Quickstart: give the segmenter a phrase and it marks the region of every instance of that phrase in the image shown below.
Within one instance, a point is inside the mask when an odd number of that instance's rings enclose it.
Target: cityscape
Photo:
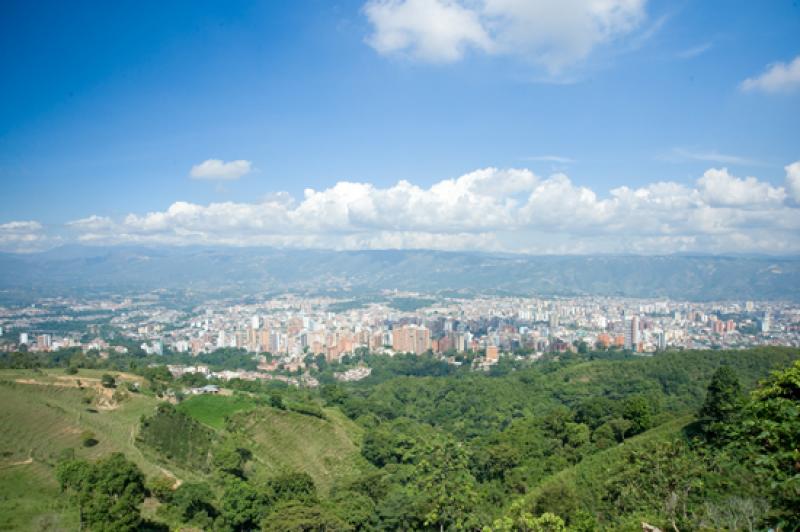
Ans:
[[[228,299],[208,302],[185,312],[161,301],[158,291],[137,296],[89,300],[49,298],[24,308],[0,308],[0,349],[8,352],[25,348],[33,352],[75,348],[107,358],[110,352],[127,353],[132,344],[146,354],[163,356],[168,363],[170,354],[198,355],[228,348],[245,350],[258,362],[258,371],[228,370],[218,376],[225,380],[271,378],[277,373],[303,373],[310,369],[308,355],[321,356],[330,364],[360,353],[392,356],[397,353],[430,354],[457,365],[464,363],[463,354],[470,353],[474,369],[486,369],[503,357],[535,359],[545,353],[615,349],[646,356],[669,349],[741,349],[759,346],[800,346],[800,304],[770,301],[698,302],[602,297],[562,298],[557,299],[509,297],[442,298],[414,292],[387,291],[371,299],[338,299],[287,294],[244,305]],[[310,376],[302,383],[316,383]]]

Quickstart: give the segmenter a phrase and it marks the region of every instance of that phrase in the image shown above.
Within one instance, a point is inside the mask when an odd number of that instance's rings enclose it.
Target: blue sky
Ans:
[[[800,56],[800,4],[795,1],[745,2],[729,1],[677,2],[614,0],[625,16],[597,14],[593,0],[570,0],[554,11],[546,0],[508,1],[506,11],[491,10],[501,1],[409,0],[345,2],[3,2],[0,8],[0,223],[0,247],[15,250],[37,249],[69,242],[214,243],[354,247],[492,248],[524,252],[667,251],[725,251],[798,252],[797,201],[789,166],[800,159],[800,84],[791,61]],[[508,169],[526,169],[536,176],[507,196],[464,196],[475,205],[498,211],[496,225],[446,218],[407,222],[364,214],[347,202],[371,202],[369,209],[389,210],[397,182],[405,179],[427,195],[435,184],[487,168],[497,169],[485,186],[504,188]],[[666,218],[641,238],[641,246],[619,247],[615,219],[636,224],[629,211],[649,207],[603,205],[619,187],[644,190],[661,181],[687,187],[680,200],[693,209],[716,209],[715,217],[738,217],[740,225],[693,232]],[[560,226],[540,212],[519,219],[531,190],[547,185],[556,172],[569,176],[568,194],[595,193],[594,204],[566,198],[552,216],[581,216],[604,228]],[[234,179],[192,179],[192,168],[210,159],[247,161],[249,170]],[[345,182],[369,184],[371,191],[332,192],[326,201],[335,213],[304,205],[304,190],[330,191]],[[756,206],[718,195],[740,191],[746,196],[766,194]],[[697,182],[711,169],[728,171],[712,185]],[[259,206],[274,204],[284,209],[269,215],[287,218],[272,223]],[[777,214],[788,218],[788,226],[766,227],[766,219]],[[261,221],[220,228],[244,213]],[[233,215],[208,213],[214,205],[232,205]],[[173,220],[154,227],[148,213]],[[70,224],[94,215],[94,225]],[[426,208],[446,212],[446,204],[432,203]],[[321,219],[298,225],[301,214]],[[595,36],[587,41],[587,19]],[[327,222],[343,215],[342,226]],[[125,225],[131,215],[143,223]],[[545,5],[531,15],[527,7]]]

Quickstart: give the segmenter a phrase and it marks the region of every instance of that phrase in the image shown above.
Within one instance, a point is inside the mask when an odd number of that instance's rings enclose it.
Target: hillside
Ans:
[[[254,460],[263,466],[265,477],[284,471],[301,471],[309,474],[323,493],[327,493],[335,482],[345,483],[354,479],[370,467],[360,454],[360,447],[363,429],[344,416],[337,409],[326,409],[325,419],[264,407],[249,412],[234,415],[229,426],[244,436],[244,440],[251,443]]]
[[[144,393],[124,393],[125,398],[115,401],[99,384],[100,371],[82,370],[76,375],[65,376],[61,370],[1,370],[0,375],[0,425],[3,429],[0,433],[0,529],[39,530],[50,528],[77,528],[75,510],[60,497],[53,468],[67,454],[91,461],[121,451],[141,469],[149,479],[170,478],[186,481],[197,480],[203,471],[182,466],[182,461],[138,440],[141,416],[151,416],[160,401]],[[246,408],[255,408],[253,401],[236,397],[192,397],[181,409],[212,428],[217,443],[235,439],[250,448],[254,457],[252,471],[258,478],[265,479],[277,473],[296,471],[308,473],[323,493],[327,493],[334,481],[355,478],[367,464],[358,453],[362,430],[336,410],[330,409],[325,413],[326,419],[261,406],[243,415],[233,417],[236,428],[235,436],[224,429],[223,417]],[[183,436],[183,430],[174,424],[163,428],[177,440]],[[84,446],[83,440],[89,432],[98,442],[90,447]],[[137,376],[117,374],[118,381],[133,380]]]
[[[524,369],[496,375],[468,372],[436,376],[401,376],[378,381],[331,385],[318,390],[273,387],[269,384],[230,382],[223,395],[191,396],[175,407],[152,395],[153,390],[182,386],[165,372],[148,372],[149,378],[115,372],[119,387],[110,390],[99,383],[103,370],[81,370],[74,376],[59,370],[0,370],[0,508],[0,527],[23,530],[74,529],[78,514],[73,495],[81,484],[70,484],[71,493],[61,494],[55,473],[90,471],[95,467],[141,474],[137,497],[131,503],[132,518],[180,528],[251,530],[262,528],[290,529],[302,523],[311,529],[435,529],[440,527],[506,530],[535,519],[563,519],[571,531],[640,529],[642,520],[663,528],[694,529],[698,526],[738,530],[742,519],[783,526],[796,520],[797,481],[786,471],[800,431],[796,384],[800,375],[797,349],[767,348],[742,351],[689,351],[609,359],[606,353],[549,356]],[[714,384],[725,396],[718,419],[696,418]],[[748,400],[746,394],[774,370],[782,370],[758,396]],[[142,382],[142,392],[126,391],[131,380]],[[95,479],[82,496],[93,501]]]

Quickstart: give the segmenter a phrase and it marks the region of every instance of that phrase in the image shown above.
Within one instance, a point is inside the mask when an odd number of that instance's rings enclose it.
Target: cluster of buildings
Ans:
[[[800,305],[789,302],[685,302],[662,299],[647,300],[605,297],[555,298],[494,297],[448,298],[408,293],[388,292],[368,303],[288,294],[247,303],[228,300],[208,301],[190,311],[176,309],[173,304],[152,293],[140,297],[103,301],[43,301],[35,306],[19,309],[0,309],[0,349],[13,350],[25,345],[29,350],[49,351],[65,347],[80,347],[106,353],[133,345],[150,354],[188,353],[194,356],[232,347],[267,357],[258,374],[269,374],[275,369],[302,369],[309,354],[333,362],[350,355],[365,353],[433,353],[448,356],[473,351],[487,363],[495,363],[504,352],[521,355],[598,348],[618,348],[646,354],[670,348],[739,348],[760,345],[800,346]],[[392,305],[396,298],[421,301],[417,310],[399,310]],[[266,378],[244,372],[234,378]],[[59,323],[59,332],[46,329],[51,323]],[[71,332],[67,323],[81,325]]]

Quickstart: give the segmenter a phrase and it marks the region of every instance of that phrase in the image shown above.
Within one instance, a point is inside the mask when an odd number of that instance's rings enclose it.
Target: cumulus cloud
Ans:
[[[492,41],[481,24],[478,14],[451,0],[376,0],[366,3],[364,10],[375,31],[368,39],[369,44],[380,53],[389,53],[405,51],[416,58],[436,62],[450,62],[460,59],[467,48],[472,47],[488,51],[493,47]]]
[[[190,171],[190,176],[195,179],[206,180],[236,180],[250,172],[252,163],[246,160],[236,160],[228,162],[218,159],[208,159],[199,164],[192,167]]]
[[[797,56],[788,64],[780,62],[769,65],[765,71],[758,76],[744,80],[741,84],[741,89],[747,92],[758,91],[769,93],[789,92],[800,89],[800,56]]]
[[[785,167],[786,175],[786,183],[788,191],[794,201],[800,204],[800,160]]]
[[[742,179],[729,175],[727,168],[721,169],[711,169],[705,172],[698,181],[699,191],[708,205],[715,206],[758,207],[765,204],[779,204],[783,202],[786,196],[785,189],[778,187],[773,187],[752,177]]]
[[[118,243],[240,245],[350,249],[407,248],[502,251],[533,253],[669,253],[679,251],[712,252],[800,252],[800,204],[787,199],[800,183],[800,162],[787,166],[786,189],[752,177],[737,177],[724,168],[707,170],[692,186],[669,181],[634,188],[620,187],[602,193],[576,183],[563,173],[542,177],[526,169],[485,168],[423,187],[404,180],[385,188],[366,183],[342,181],[324,190],[307,189],[301,200],[294,201],[284,193],[272,195],[257,203],[218,202],[205,205],[176,201],[165,210],[141,214],[133,213],[119,219],[92,216],[69,224],[77,239],[87,243]]]
[[[517,55],[542,66],[552,73],[557,73],[588,56],[595,47],[631,32],[638,27],[645,18],[645,0],[369,0],[363,9],[374,29],[367,42],[381,54],[405,53],[422,60],[441,62],[452,62],[462,58],[466,50],[471,49],[487,53]]]

